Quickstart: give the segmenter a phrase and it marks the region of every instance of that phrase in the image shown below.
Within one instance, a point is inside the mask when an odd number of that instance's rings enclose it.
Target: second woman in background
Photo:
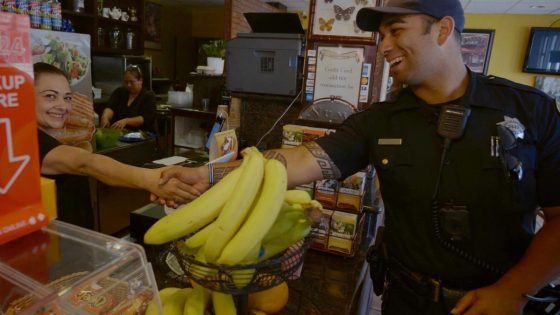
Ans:
[[[136,65],[129,65],[124,72],[124,86],[118,88],[112,93],[108,103],[108,107],[104,109],[100,122],[100,128],[109,127],[119,129],[125,129],[153,131],[153,127],[156,111],[155,94],[143,87],[143,76],[140,67]]]

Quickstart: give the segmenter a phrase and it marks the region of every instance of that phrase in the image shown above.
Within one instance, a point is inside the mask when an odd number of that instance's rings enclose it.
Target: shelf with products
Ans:
[[[120,25],[128,27],[141,28],[142,25],[138,22],[125,21],[121,20],[113,19],[112,18],[98,17],[97,19],[98,25]]]
[[[62,17],[72,22],[75,31],[79,33],[89,34],[91,37],[91,47],[93,53],[108,55],[124,54],[129,55],[142,55],[144,48],[143,20],[144,8],[144,0],[67,0],[62,2]],[[120,32],[112,33],[117,28]],[[127,45],[127,40],[132,43],[132,45]]]

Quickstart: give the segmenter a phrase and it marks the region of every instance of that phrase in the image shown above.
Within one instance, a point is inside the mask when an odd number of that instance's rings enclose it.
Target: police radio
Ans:
[[[460,105],[450,104],[443,107],[439,116],[438,126],[437,131],[439,135],[446,139],[455,140],[461,138],[464,132],[470,113],[470,109],[466,107]]]

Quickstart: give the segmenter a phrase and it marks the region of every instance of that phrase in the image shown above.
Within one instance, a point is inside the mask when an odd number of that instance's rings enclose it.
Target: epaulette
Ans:
[[[478,78],[482,81],[483,80],[487,83],[493,85],[502,86],[518,90],[535,94],[541,96],[545,97],[550,98],[550,96],[544,92],[536,88],[515,82],[504,78],[491,75],[486,76],[481,76]]]

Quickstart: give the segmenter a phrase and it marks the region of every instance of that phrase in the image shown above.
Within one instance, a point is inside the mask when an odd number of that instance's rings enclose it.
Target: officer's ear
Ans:
[[[447,40],[453,37],[455,23],[453,18],[449,16],[445,16],[439,21],[438,22],[439,29],[438,40],[438,44],[440,45],[444,44]]]

